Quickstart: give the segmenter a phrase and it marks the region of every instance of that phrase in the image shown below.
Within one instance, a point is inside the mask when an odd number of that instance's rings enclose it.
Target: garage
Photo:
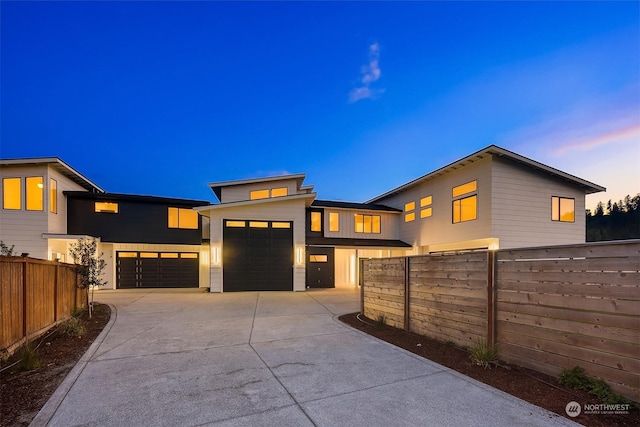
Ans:
[[[251,220],[224,220],[223,233],[223,292],[252,291],[293,291],[293,227],[292,222]]]
[[[197,288],[199,284],[199,254],[195,252],[157,252],[143,251],[138,252],[128,251],[117,252],[116,285],[118,289],[135,288]]]

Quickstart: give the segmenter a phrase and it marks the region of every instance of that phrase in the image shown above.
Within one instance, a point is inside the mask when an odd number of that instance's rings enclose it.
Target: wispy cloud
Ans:
[[[349,94],[349,102],[354,103],[362,99],[373,99],[385,91],[383,89],[373,88],[370,86],[381,78],[381,72],[379,64],[379,47],[378,43],[374,43],[369,46],[369,62],[361,68],[361,72],[360,85],[352,89]]]

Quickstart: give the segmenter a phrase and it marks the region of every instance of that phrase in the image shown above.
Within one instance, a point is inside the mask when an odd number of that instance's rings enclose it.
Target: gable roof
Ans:
[[[104,193],[103,189],[57,157],[43,157],[39,158],[31,158],[9,159],[0,159],[0,166],[6,166],[47,165],[87,190],[91,192]]]
[[[461,168],[488,157],[502,157],[514,161],[523,165],[540,171],[583,188],[586,194],[590,194],[599,192],[606,191],[606,188],[580,178],[518,154],[495,145],[491,145],[472,154],[400,186],[369,200],[364,203],[374,203],[402,192],[408,189],[427,181],[454,171]]]

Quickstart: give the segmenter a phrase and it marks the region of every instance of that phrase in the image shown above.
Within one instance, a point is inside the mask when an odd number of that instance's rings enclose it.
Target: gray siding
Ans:
[[[348,209],[324,208],[323,236],[330,238],[349,238],[382,239],[398,239],[399,223],[401,220],[401,214],[388,212]],[[355,214],[380,215],[381,225],[380,234],[370,233],[355,233]],[[329,231],[330,212],[334,212],[339,214],[339,232],[334,232]]]
[[[247,184],[234,185],[221,188],[221,203],[229,203],[250,200],[250,192],[252,191],[269,189],[287,187],[288,191],[288,195],[293,195],[298,194],[297,186],[297,182],[294,178],[289,180],[283,179],[284,180],[269,181]]]

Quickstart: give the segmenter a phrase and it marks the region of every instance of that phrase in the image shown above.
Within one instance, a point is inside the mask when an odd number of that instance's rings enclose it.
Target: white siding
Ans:
[[[585,243],[586,233],[585,200],[584,190],[569,183],[529,168],[525,168],[505,159],[494,159],[492,177],[493,187],[492,198],[493,210],[492,221],[493,235],[500,238],[500,249],[510,248],[580,243]],[[551,196],[575,198],[575,223],[561,222],[551,220]]]
[[[405,204],[412,201],[416,203],[415,213],[416,219],[410,222],[404,222],[404,211],[399,219],[399,239],[414,246],[416,254],[417,248],[454,242],[461,242],[491,237],[491,196],[492,192],[491,183],[491,160],[487,158],[450,173],[427,181],[396,195],[379,201],[378,203],[400,209],[404,209]],[[452,189],[457,186],[477,179],[477,219],[454,224],[452,220]],[[420,218],[420,199],[427,196],[432,196],[432,217]]]
[[[46,183],[45,206],[48,213],[48,233],[62,234],[66,234],[67,230],[67,204],[65,196],[63,194],[64,191],[86,191],[85,189],[58,172],[48,167],[48,176],[46,179]],[[57,181],[57,213],[53,213],[49,212],[49,200],[50,196],[49,189],[49,177]]]
[[[210,218],[211,273],[210,278],[210,286],[211,292],[223,292],[223,276],[222,272],[223,266],[222,256],[223,234],[223,219],[287,221],[293,221],[293,228],[294,252],[298,248],[303,251],[305,246],[305,200],[288,200],[275,198],[270,201],[253,205],[213,209],[208,211]],[[302,263],[294,265],[294,291],[305,291],[305,254],[302,253]],[[214,260],[216,250],[218,253],[219,263],[215,265]]]
[[[371,210],[373,211],[357,209],[344,209],[324,208],[324,213],[323,228],[325,237],[332,238],[350,238],[373,239],[398,239],[398,230],[401,214],[395,213]],[[373,233],[355,233],[355,214],[379,215],[381,220],[381,229],[379,234]],[[329,212],[334,212],[339,214],[339,232],[333,232],[329,230]]]
[[[297,183],[297,179],[282,179],[284,180],[268,181],[248,184],[230,185],[231,186],[221,188],[221,203],[229,203],[250,200],[250,192],[252,191],[269,189],[286,187],[288,190],[288,195],[294,195],[298,194]],[[301,195],[304,192],[300,192]]]

